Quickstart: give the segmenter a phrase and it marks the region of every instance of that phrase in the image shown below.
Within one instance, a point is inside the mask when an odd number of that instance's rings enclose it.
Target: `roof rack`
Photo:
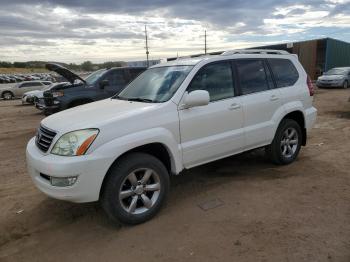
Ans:
[[[206,54],[203,53],[191,55],[183,56],[178,57],[168,58],[168,61],[178,60],[187,59],[203,57],[215,56],[216,55],[220,55],[225,51],[213,51],[215,52],[211,52]]]
[[[242,54],[275,54],[284,55],[291,54],[288,52],[283,50],[279,50],[261,49],[239,49],[237,50],[231,50],[223,52],[221,55],[225,55]]]

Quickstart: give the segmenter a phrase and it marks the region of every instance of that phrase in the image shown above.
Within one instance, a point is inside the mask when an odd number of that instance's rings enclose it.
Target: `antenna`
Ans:
[[[204,34],[205,42],[205,47],[204,50],[206,55],[207,53],[207,32],[205,29],[205,36]]]
[[[149,67],[149,52],[148,43],[148,39],[147,28],[145,24],[145,41],[146,45],[145,47],[146,51],[147,63],[147,67]]]

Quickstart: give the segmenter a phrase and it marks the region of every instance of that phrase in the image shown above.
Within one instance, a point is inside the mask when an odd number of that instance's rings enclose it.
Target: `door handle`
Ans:
[[[229,110],[235,110],[240,108],[242,106],[239,104],[236,103],[232,104],[229,108]]]
[[[275,95],[273,95],[270,97],[270,101],[275,101],[279,99],[279,97]]]

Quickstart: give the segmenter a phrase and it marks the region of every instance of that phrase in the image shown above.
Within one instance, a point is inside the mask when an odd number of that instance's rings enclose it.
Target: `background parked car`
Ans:
[[[44,90],[45,91],[50,90],[51,90],[62,87],[69,84],[68,82],[62,82],[58,83],[53,83],[50,85],[40,90],[36,90],[27,92],[23,94],[22,99],[22,104],[35,104],[39,103],[40,100],[42,104]]]
[[[350,67],[338,67],[340,68],[335,68],[331,69],[318,78],[316,84],[319,87],[339,87],[348,88],[350,83]]]
[[[110,97],[123,90],[129,82],[130,82],[146,69],[145,67],[123,67],[103,69],[94,72],[84,79],[68,69],[57,64],[47,64],[46,67],[49,70],[61,75],[70,82],[70,84],[54,90],[49,90],[44,92],[44,104],[42,108],[45,114],[49,114],[55,112],[80,105],[100,100]]]
[[[49,85],[53,83],[49,81],[23,81],[25,82],[18,83],[13,86],[10,86],[0,87],[0,97],[7,100],[17,97],[22,97],[22,95],[26,92],[36,90],[40,90]]]

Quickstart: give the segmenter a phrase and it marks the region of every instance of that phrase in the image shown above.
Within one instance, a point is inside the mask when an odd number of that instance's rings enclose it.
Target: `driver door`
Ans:
[[[197,72],[187,89],[189,93],[195,90],[205,90],[209,92],[210,98],[210,103],[205,106],[195,107],[187,109],[179,109],[181,144],[183,155],[183,162],[185,167],[189,168],[207,162],[240,152],[244,146],[243,117],[241,99],[235,96],[235,83],[233,75],[232,67],[230,62],[219,62],[206,65]]]

